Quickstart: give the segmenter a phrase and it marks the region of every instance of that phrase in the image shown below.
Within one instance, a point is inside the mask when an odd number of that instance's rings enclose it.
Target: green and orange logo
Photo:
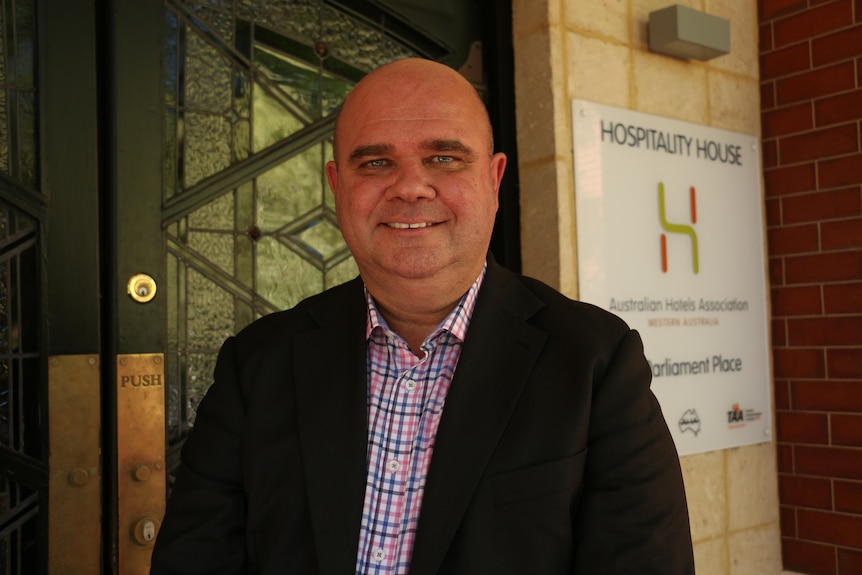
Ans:
[[[672,233],[688,235],[691,239],[693,270],[695,274],[699,273],[698,238],[693,225],[671,223],[667,221],[665,207],[665,194],[663,182],[659,182],[658,187],[659,211],[661,226],[668,233]],[[667,246],[666,233],[661,234],[661,259],[662,271],[666,273],[668,269]],[[695,225],[697,221],[696,198],[696,191],[693,185],[690,189],[690,199],[691,223]]]

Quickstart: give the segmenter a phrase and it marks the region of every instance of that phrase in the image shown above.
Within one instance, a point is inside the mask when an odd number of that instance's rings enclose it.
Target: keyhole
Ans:
[[[142,531],[143,537],[146,541],[152,541],[155,537],[155,526],[152,521],[148,521],[144,523]]]
[[[141,286],[140,284],[137,290],[138,295],[143,297],[149,294],[149,290],[147,286],[142,284]]]

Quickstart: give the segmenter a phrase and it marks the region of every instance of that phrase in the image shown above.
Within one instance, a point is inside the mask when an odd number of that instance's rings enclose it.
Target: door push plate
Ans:
[[[149,573],[151,551],[158,533],[165,506],[166,488],[165,447],[165,374],[163,353],[118,355],[116,373],[118,469],[118,509],[120,530],[119,553],[119,572],[125,575],[145,575]]]

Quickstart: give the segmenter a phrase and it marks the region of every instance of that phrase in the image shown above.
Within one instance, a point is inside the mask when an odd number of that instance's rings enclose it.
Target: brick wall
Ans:
[[[862,142],[862,0],[759,0],[763,153],[770,266],[779,488],[784,569],[809,574],[862,575]]]

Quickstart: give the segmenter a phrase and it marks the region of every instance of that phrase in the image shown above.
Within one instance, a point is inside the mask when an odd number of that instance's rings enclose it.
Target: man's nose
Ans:
[[[427,167],[419,160],[408,162],[402,162],[394,171],[394,177],[387,189],[387,197],[394,199],[398,198],[407,201],[415,201],[421,199],[433,199],[437,194],[432,177]]]

